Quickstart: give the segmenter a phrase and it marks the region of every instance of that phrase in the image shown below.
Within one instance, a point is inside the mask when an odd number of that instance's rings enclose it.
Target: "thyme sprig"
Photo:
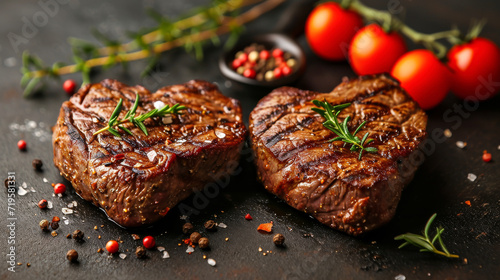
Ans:
[[[359,155],[358,159],[361,160],[363,151],[373,153],[377,152],[377,148],[373,147],[365,147],[374,139],[368,139],[369,133],[368,131],[361,139],[355,135],[363,128],[367,121],[362,122],[356,129],[354,133],[350,133],[347,125],[350,120],[350,116],[345,118],[342,124],[340,124],[337,118],[341,111],[351,105],[351,103],[347,103],[333,106],[328,102],[326,100],[322,102],[318,100],[312,100],[313,104],[324,109],[316,108],[312,108],[312,110],[318,113],[327,120],[323,122],[323,126],[337,134],[337,137],[329,140],[329,142],[338,141],[342,141],[353,146],[349,149],[352,151],[359,151]]]
[[[254,20],[263,14],[282,4],[286,0],[212,0],[212,4],[208,7],[199,7],[194,15],[173,21],[153,11],[147,12],[159,25],[150,29],[127,33],[131,40],[124,43],[108,38],[94,29],[93,34],[100,44],[95,44],[82,39],[70,38],[69,43],[73,53],[73,62],[69,63],[56,62],[52,66],[48,66],[38,57],[26,51],[23,55],[23,64],[21,70],[22,74],[21,85],[24,89],[24,96],[28,97],[38,89],[48,77],[58,78],[64,75],[78,72],[82,74],[83,84],[90,83],[90,70],[99,67],[105,70],[117,65],[127,66],[127,62],[139,60],[148,59],[148,63],[141,75],[147,75],[159,61],[159,54],[178,47],[184,47],[187,52],[192,52],[200,60],[203,56],[203,46],[206,41],[210,41],[214,44],[219,44],[219,36],[229,33],[230,35],[226,42],[227,46],[234,43],[243,29],[244,24]],[[240,8],[251,5],[259,3],[246,11],[239,13]]]
[[[136,111],[138,107],[140,101],[138,93],[136,94],[136,98],[134,103],[132,107],[126,114],[123,119],[118,119],[120,113],[122,109],[123,99],[120,98],[118,103],[110,117],[107,126],[93,133],[95,135],[103,132],[108,131],[115,136],[120,137],[119,131],[113,127],[117,127],[122,130],[131,135],[135,135],[131,131],[122,125],[123,124],[128,122],[139,128],[147,137],[148,133],[147,129],[143,122],[149,118],[159,117],[163,117],[168,114],[181,114],[180,111],[185,109],[188,107],[183,106],[178,103],[172,106],[166,105],[159,109],[154,109],[146,113],[136,116]]]
[[[396,240],[404,240],[405,242],[398,247],[401,248],[407,245],[413,245],[420,248],[420,252],[430,252],[451,258],[458,258],[459,256],[455,254],[451,254],[447,249],[443,242],[441,235],[445,229],[440,226],[436,228],[436,233],[434,237],[430,240],[429,231],[432,223],[438,214],[434,213],[429,219],[426,225],[424,230],[423,235],[408,233],[399,235],[394,238]],[[434,244],[437,240],[442,250],[442,251],[438,250]]]

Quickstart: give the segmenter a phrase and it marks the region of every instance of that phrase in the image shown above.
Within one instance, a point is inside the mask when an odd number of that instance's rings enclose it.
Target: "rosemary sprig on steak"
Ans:
[[[345,118],[342,124],[340,124],[337,118],[341,111],[351,105],[351,103],[347,103],[333,106],[329,102],[325,101],[313,100],[313,104],[324,109],[316,108],[312,108],[312,110],[318,113],[327,120],[323,123],[324,127],[339,135],[328,142],[341,141],[352,145],[350,149],[352,151],[359,151],[359,155],[358,159],[361,160],[363,151],[374,153],[377,152],[377,148],[373,147],[365,147],[374,139],[368,139],[369,133],[368,131],[361,139],[355,135],[362,129],[366,122],[366,120],[360,124],[352,134],[350,132],[347,125],[351,117],[349,116]]]
[[[140,99],[138,94],[136,94],[136,99],[132,108],[126,114],[124,118],[119,120],[118,118],[122,108],[123,99],[120,98],[118,103],[111,116],[107,126],[95,132],[94,135],[98,134],[105,131],[108,131],[115,136],[120,137],[119,131],[113,127],[117,127],[121,129],[130,135],[134,135],[131,131],[122,125],[123,124],[129,122],[138,127],[145,135],[149,135],[147,129],[143,122],[148,118],[159,117],[163,117],[168,114],[180,114],[180,111],[186,109],[186,107],[182,106],[178,103],[172,106],[166,105],[159,109],[154,109],[146,113],[136,116],[136,111],[138,107]]]
[[[443,242],[441,236],[445,228],[437,227],[435,236],[431,240],[429,237],[429,231],[431,224],[437,215],[436,213],[431,216],[426,225],[424,231],[424,236],[420,235],[411,233],[402,234],[393,238],[396,240],[405,240],[405,242],[398,247],[401,248],[405,246],[410,244],[421,248],[419,252],[430,252],[451,258],[458,258],[459,256],[454,254],[450,254]],[[443,251],[438,250],[434,244],[437,240],[440,246]]]

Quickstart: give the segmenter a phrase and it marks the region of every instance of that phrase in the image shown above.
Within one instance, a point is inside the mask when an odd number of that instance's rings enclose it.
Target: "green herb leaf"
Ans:
[[[367,132],[361,141],[356,135],[361,130],[366,123],[365,121],[359,125],[353,134],[351,134],[348,128],[348,123],[352,117],[348,116],[343,120],[342,124],[340,124],[337,118],[341,111],[351,105],[351,103],[340,104],[334,106],[327,102],[326,100],[322,102],[318,100],[313,100],[312,103],[318,107],[324,108],[324,110],[319,108],[310,108],[315,112],[321,115],[325,120],[323,126],[336,134],[338,136],[328,141],[330,142],[342,140],[347,144],[351,144],[350,151],[356,151],[360,150],[358,158],[360,161],[364,151],[372,153],[376,153],[378,149],[374,147],[364,147],[368,144],[374,140],[372,139],[368,139],[369,133]]]

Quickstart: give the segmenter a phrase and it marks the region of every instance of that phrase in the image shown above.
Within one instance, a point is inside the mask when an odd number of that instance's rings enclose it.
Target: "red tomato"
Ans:
[[[396,32],[386,33],[378,24],[371,24],[364,27],[358,31],[352,40],[349,50],[349,58],[351,66],[358,75],[365,75],[381,73],[385,72],[389,73],[395,63],[407,50],[406,44],[400,35]]]
[[[115,240],[111,240],[106,243],[106,249],[109,253],[114,254],[112,253],[117,253],[119,249],[119,243]]]
[[[319,56],[325,59],[337,61],[346,59],[348,47],[351,40],[355,34],[363,25],[363,20],[358,14],[352,11],[341,8],[340,5],[334,2],[328,2],[319,5],[312,11],[307,20],[305,28],[305,32],[307,40],[312,50]]]
[[[391,75],[400,81],[401,85],[420,106],[423,110],[431,109],[440,103],[445,97],[450,87],[450,75],[449,71],[435,56],[431,51],[422,49],[409,51],[397,61],[392,70]]]
[[[156,244],[155,241],[154,237],[150,236],[147,236],[143,238],[143,244],[145,248],[150,249],[154,248]]]
[[[459,97],[463,99],[467,97],[474,96],[481,101],[491,97],[500,90],[500,50],[498,46],[488,39],[482,38],[476,38],[469,42],[461,45],[455,45],[448,53],[448,64],[452,71],[452,79],[451,90]]]

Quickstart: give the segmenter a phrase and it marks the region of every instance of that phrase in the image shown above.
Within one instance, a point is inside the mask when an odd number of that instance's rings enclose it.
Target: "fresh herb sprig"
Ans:
[[[324,127],[339,135],[328,142],[339,141],[339,140],[352,145],[350,149],[352,151],[359,151],[359,155],[358,159],[361,160],[363,151],[373,153],[377,152],[377,148],[373,147],[365,147],[374,139],[368,139],[369,133],[368,131],[361,139],[355,135],[363,128],[367,121],[363,121],[351,135],[347,125],[351,117],[349,116],[345,118],[342,124],[340,124],[337,118],[341,111],[351,105],[351,103],[347,103],[333,106],[328,102],[326,100],[322,102],[318,100],[312,100],[313,104],[324,109],[316,108],[312,108],[312,110],[318,113],[327,120],[323,123]]]
[[[395,237],[394,240],[404,240],[405,242],[398,247],[401,248],[407,245],[413,245],[420,248],[420,252],[430,252],[451,258],[458,258],[459,256],[455,254],[451,254],[447,249],[444,244],[441,235],[445,229],[441,227],[437,227],[435,236],[430,240],[429,234],[429,230],[433,221],[437,215],[436,213],[431,216],[426,225],[423,234],[425,235],[421,235],[410,233],[402,234]],[[442,251],[438,250],[434,244],[437,240],[442,250]]]
[[[96,135],[105,131],[108,131],[115,136],[120,137],[119,131],[113,127],[117,127],[122,130],[131,135],[135,135],[131,131],[122,125],[123,124],[128,122],[131,123],[137,127],[147,136],[148,132],[146,127],[143,122],[148,118],[159,117],[163,117],[168,114],[181,114],[180,111],[185,109],[188,107],[183,106],[178,103],[172,106],[166,105],[159,109],[154,109],[146,113],[136,116],[136,111],[138,107],[140,101],[138,93],[136,95],[136,99],[133,106],[126,114],[123,119],[118,119],[120,113],[122,109],[123,99],[120,99],[112,114],[111,115],[107,126],[95,132],[93,135]]]

